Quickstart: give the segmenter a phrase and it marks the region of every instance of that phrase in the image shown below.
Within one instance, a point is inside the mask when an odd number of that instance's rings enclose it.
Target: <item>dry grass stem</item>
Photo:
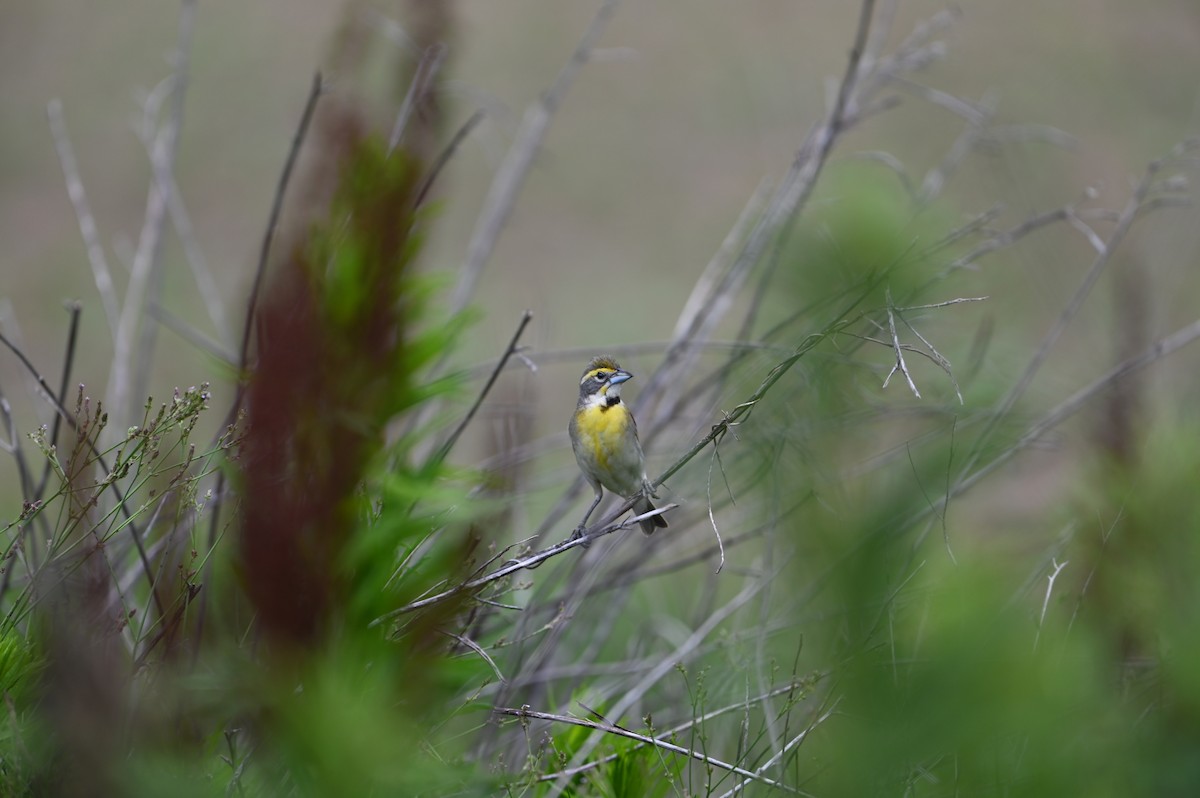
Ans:
[[[684,755],[709,765],[722,769],[791,794],[807,795],[801,791],[781,783],[702,753],[676,745],[665,740],[640,734],[610,723],[535,711],[525,707],[518,708],[494,707],[492,713],[526,719],[530,718],[545,720],[588,728],[604,733],[626,738],[667,751]],[[574,773],[586,772],[586,768],[577,768]],[[564,775],[570,771],[564,770]]]
[[[617,7],[617,0],[604,0],[568,61],[562,68],[551,86],[525,113],[515,139],[503,160],[491,184],[469,242],[466,258],[450,302],[451,313],[456,314],[466,307],[474,292],[475,286],[515,205],[517,197],[557,111],[579,72],[589,58]]]
[[[71,201],[92,270],[94,283],[99,294],[111,336],[115,342],[120,313],[115,287],[82,180],[79,173],[78,166],[66,127],[61,100],[54,99],[47,106],[47,113],[51,134],[64,176],[69,197]]]

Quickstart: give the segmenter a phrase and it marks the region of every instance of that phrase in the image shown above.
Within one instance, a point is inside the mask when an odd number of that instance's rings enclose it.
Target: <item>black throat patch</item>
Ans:
[[[621,403],[621,398],[618,396],[614,396],[606,395],[606,402],[599,407],[603,411],[611,407]]]

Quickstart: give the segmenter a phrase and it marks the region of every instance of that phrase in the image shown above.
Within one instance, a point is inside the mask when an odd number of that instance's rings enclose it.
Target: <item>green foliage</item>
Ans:
[[[0,694],[5,695],[18,706],[25,706],[30,699],[37,677],[44,665],[40,655],[35,646],[13,629],[9,628],[0,633]]]
[[[1029,795],[1078,794],[1101,795],[1112,774],[1094,767],[1113,753],[1109,735],[1118,728],[1094,655],[1082,635],[1040,651],[1034,648],[1034,630],[1027,607],[1006,607],[1006,579],[983,563],[931,574],[918,600],[888,610],[893,620],[886,635],[881,631],[849,654],[845,669],[845,719],[829,731],[835,759],[826,787],[852,794],[868,794],[918,787],[924,795],[952,795],[958,790],[984,795],[1013,790]],[[1088,722],[1080,724],[1080,712],[1088,713]],[[1064,629],[1043,629],[1047,636]]]
[[[930,279],[929,264],[925,253],[946,231],[946,214],[935,206],[914,215],[912,199],[898,179],[876,163],[845,161],[831,164],[812,202],[812,209],[800,221],[783,254],[782,284],[808,303],[857,292],[863,285],[876,285],[863,304],[869,308],[884,307],[886,290],[903,302]]]
[[[951,521],[946,531],[957,558],[951,562],[934,512],[914,525],[944,488],[949,458],[962,458],[944,434],[930,446],[910,446],[896,462],[850,480],[818,485],[816,501],[799,505],[782,520],[802,550],[790,582],[808,586],[801,613],[807,656],[828,664],[839,697],[838,710],[805,744],[798,772],[810,774],[802,786],[814,795],[1184,795],[1199,781],[1189,752],[1200,742],[1200,710],[1194,664],[1198,649],[1195,531],[1200,525],[1192,497],[1199,465],[1189,424],[1168,420],[1157,427],[1135,464],[1098,464],[1089,498],[1078,503],[1071,546],[1053,551],[1030,577],[1028,558],[995,557],[994,542],[973,534],[970,525]],[[802,458],[786,457],[758,489],[769,498],[774,485],[810,484],[814,479]],[[837,436],[820,436],[820,423],[809,431],[827,463]],[[742,437],[765,449],[772,447],[743,428]],[[998,452],[1009,433],[1002,427],[993,434]],[[793,408],[763,407],[767,420]],[[1065,568],[1050,584],[1053,561]]]
[[[1200,746],[1200,679],[1194,666],[1200,653],[1200,587],[1195,576],[1200,570],[1200,507],[1195,500],[1196,475],[1200,473],[1200,453],[1193,444],[1199,431],[1195,420],[1164,412],[1145,432],[1131,459],[1099,458],[1073,509],[1080,532],[1070,552],[1078,583],[1085,579],[1077,611],[1080,621],[1095,632],[1100,644],[1095,656],[1115,660],[1111,677],[1121,689],[1122,735],[1112,761],[1121,765],[1131,792],[1160,795],[1188,795],[1200,781],[1200,770],[1192,753]]]
[[[202,546],[188,537],[190,523],[205,504],[198,489],[235,441],[230,430],[199,452],[193,440],[196,425],[209,406],[208,385],[177,392],[167,403],[147,402],[141,423],[112,440],[106,411],[79,391],[68,424],[62,424],[63,445],[46,426],[29,436],[45,458],[47,478],[38,498],[28,499],[22,514],[5,530],[9,535],[0,600],[4,612],[0,630],[0,691],[7,706],[0,734],[0,777],[5,795],[59,789],[78,776],[76,764],[60,765],[76,755],[71,737],[85,736],[91,722],[88,711],[73,706],[83,683],[90,686],[83,699],[101,707],[121,688],[97,674],[174,656],[188,607],[196,595]],[[109,593],[107,583],[125,578],[124,588]],[[123,635],[125,657],[112,656]],[[79,729],[64,728],[66,718]]]
[[[243,531],[243,568],[272,650],[264,662],[267,690],[257,698],[255,734],[262,741],[251,762],[304,794],[438,794],[469,789],[477,777],[456,763],[461,753],[437,734],[455,714],[450,702],[467,684],[487,681],[481,660],[448,658],[449,637],[440,626],[456,604],[392,625],[374,625],[381,616],[452,577],[460,565],[468,477],[422,454],[434,448],[429,426],[417,423],[431,401],[456,389],[454,379],[429,379],[428,367],[455,345],[464,320],[432,321],[430,285],[414,272],[422,223],[412,204],[420,173],[402,151],[388,155],[377,141],[366,141],[352,155],[326,224],[315,231],[310,252],[285,266],[263,304],[259,369],[248,390],[248,428],[243,473],[246,513]],[[304,613],[279,593],[295,582],[312,586]],[[279,452],[309,463],[304,470],[279,469]],[[278,549],[299,544],[304,548],[281,562]]]
[[[44,755],[44,732],[34,710],[38,677],[45,665],[41,652],[16,630],[9,628],[0,633],[0,694],[7,704],[0,726],[0,793],[14,796],[28,794],[29,786]]]
[[[280,713],[271,723],[279,735],[272,743],[285,753],[286,772],[302,794],[317,795],[347,794],[436,795],[470,791],[476,780],[471,770],[453,764],[459,755],[452,746],[445,750],[432,734],[425,715],[436,707],[435,694],[415,690],[415,679],[428,686],[445,687],[404,667],[400,652],[364,651],[350,647],[330,652],[312,663],[311,670],[302,677],[302,692],[295,695],[274,694],[271,701]]]
[[[494,677],[482,659],[469,650],[455,655],[442,623],[458,610],[456,603],[387,626],[377,619],[460,572],[467,510],[473,476],[442,463],[429,407],[460,388],[456,376],[432,376],[430,367],[456,346],[468,316],[445,320],[434,311],[438,284],[415,273],[423,220],[412,204],[422,174],[411,160],[371,140],[354,151],[327,221],[313,230],[311,247],[283,264],[261,299],[256,364],[247,389],[245,419],[200,454],[191,438],[209,400],[207,385],[179,393],[160,408],[148,402],[143,422],[110,444],[107,413],[79,392],[72,443],[59,449],[45,427],[33,437],[52,467],[49,490],[10,524],[0,648],[0,688],[11,709],[0,733],[0,782],[6,794],[20,794],[35,782],[59,793],[78,793],[88,779],[127,795],[193,795],[472,794],[487,783],[462,761],[455,722],[468,687],[477,689]],[[225,520],[233,529],[210,540],[197,523],[206,506],[198,488],[227,454],[241,499]],[[201,591],[208,604],[204,634],[197,637],[193,605]],[[123,582],[117,613],[105,611],[109,583]],[[94,696],[78,698],[76,684],[95,684]]]
[[[25,556],[13,559],[10,567],[19,574],[4,581],[4,587],[17,589],[3,594],[5,631],[24,629],[29,615],[45,601],[60,595],[54,590],[40,590],[39,580],[54,572],[56,585],[82,571],[118,572],[131,563],[145,564],[143,547],[167,538],[203,503],[196,491],[234,441],[231,432],[220,436],[206,451],[198,452],[191,436],[210,399],[207,384],[180,392],[155,410],[153,399],[147,402],[142,423],[130,429],[112,445],[107,443],[108,416],[100,403],[93,403],[79,390],[72,418],[73,440],[68,447],[56,448],[45,425],[29,436],[47,459],[51,474],[44,498],[28,503],[22,515],[8,526],[10,555],[25,547]],[[131,593],[124,595],[123,617],[132,619],[136,643],[163,631],[134,616],[135,608],[149,597],[147,584],[134,582]],[[182,569],[181,578],[166,594],[169,609],[175,610],[187,604],[194,570]],[[136,538],[137,546],[108,546],[129,534]],[[139,528],[153,519],[154,536],[146,540]]]
[[[650,768],[653,764],[650,750],[644,747],[635,748],[631,741],[623,740],[614,743],[618,753],[607,769],[607,794],[615,798],[648,798],[653,795],[660,794],[665,786],[657,779],[650,776]],[[654,790],[650,789],[656,782],[660,789]]]
[[[987,248],[1011,244],[980,216],[973,227],[872,162],[830,162],[815,192],[763,262],[720,285],[760,283],[753,299],[715,288],[702,315],[760,336],[728,348],[705,336],[670,347],[668,379],[654,380],[643,432],[662,460],[695,446],[667,475],[673,526],[651,539],[617,534],[472,593],[464,581],[523,554],[523,545],[550,545],[560,523],[507,523],[498,495],[520,479],[448,466],[445,406],[464,383],[440,368],[455,355],[470,315],[442,318],[439,282],[418,273],[430,212],[417,206],[427,175],[418,158],[359,137],[361,120],[347,112],[340,122],[328,211],[275,265],[256,310],[242,419],[207,448],[192,443],[208,390],[185,391],[122,435],[108,428],[107,414],[79,393],[69,444],[45,428],[34,436],[53,477],[9,524],[0,599],[0,690],[8,712],[0,731],[0,794],[538,796],[809,795],[1192,795],[1200,781],[1200,653],[1195,424],[1178,422],[1132,461],[1101,457],[1048,552],[1001,558],[987,509],[960,505],[957,479],[1012,453],[1025,422],[992,409],[1012,388],[1004,369],[989,369],[986,324],[963,369],[969,334],[936,335],[935,303],[958,294],[943,267],[968,237]],[[856,64],[847,116],[816,133],[838,136],[887,104],[876,92],[935,50],[929,26],[906,53]],[[202,482],[221,462],[234,487],[216,492],[225,516],[211,526]],[[570,722],[584,712],[652,739],[636,740]],[[983,112],[959,141],[1002,145]],[[1111,216],[1077,204],[1070,221],[1101,227]],[[738,325],[723,312],[746,303],[754,309]],[[1003,499],[1024,504],[1022,474]],[[905,387],[910,367],[923,394]]]

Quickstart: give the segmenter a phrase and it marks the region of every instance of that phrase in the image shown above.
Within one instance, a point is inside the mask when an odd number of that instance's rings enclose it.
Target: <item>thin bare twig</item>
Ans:
[[[910,374],[903,356],[903,349],[899,340],[895,319],[895,310],[889,288],[886,292],[888,323],[895,353],[895,363],[881,386],[886,389],[892,376],[898,371],[902,373],[916,398],[922,398]]]
[[[842,318],[819,333],[815,333],[806,337],[790,356],[774,366],[749,398],[725,414],[721,422],[712,426],[711,430],[652,482],[652,487],[656,488],[662,485],[709,444],[725,435],[731,428],[747,419],[757,404],[783,375],[803,357],[825,339],[839,332],[851,323],[851,319]]]
[[[237,367],[237,354],[218,341],[210,337],[158,303],[149,303],[146,314],[192,346],[232,369]]]
[[[1124,361],[1066,399],[1029,427],[1017,441],[990,461],[968,475],[960,477],[954,486],[953,495],[960,495],[1035,441],[1082,409],[1087,403],[1122,379],[1190,344],[1200,338],[1200,321],[1197,321],[1161,339],[1141,353]]]
[[[244,371],[246,367],[259,294],[268,265],[272,246],[279,225],[283,204],[295,165],[323,89],[321,72],[317,72],[314,76],[301,118],[295,133],[273,197],[272,203],[248,302],[242,333],[238,360],[239,370]],[[244,375],[239,374],[237,394],[227,422],[232,422],[241,408],[241,402],[244,397]]]
[[[126,428],[134,413],[133,395],[145,392],[143,384],[151,364],[156,328],[142,323],[147,298],[155,299],[161,285],[161,251],[168,211],[167,195],[160,189],[161,174],[173,171],[182,121],[197,0],[182,0],[172,76],[169,80],[172,102],[166,122],[155,137],[151,160],[154,176],[148,190],[142,228],[131,266],[129,280],[117,325],[108,393],[108,405],[115,422],[110,429],[113,436]]]
[[[673,336],[660,365],[642,392],[639,407],[651,396],[660,397],[657,411],[649,427],[651,437],[664,420],[674,416],[685,398],[684,381],[675,379],[676,375],[688,372],[702,350],[697,345],[707,341],[717,326],[733,306],[733,298],[754,262],[734,255],[738,245],[746,246],[749,239],[747,231],[752,222],[760,222],[765,208],[769,183],[763,179],[747,202],[735,223],[697,281],[677,321]],[[738,338],[747,338],[745,331]],[[675,386],[675,391],[665,390]]]
[[[897,311],[906,312],[915,310],[932,309],[940,308],[970,302],[979,302],[988,300],[989,296],[982,296],[980,297],[963,297],[936,303],[896,308]]]
[[[482,658],[491,669],[495,675],[498,681],[502,684],[507,681],[503,675],[494,659],[477,643],[464,635],[450,631],[440,630],[445,635],[455,640],[475,653]]]
[[[493,386],[508,360],[516,349],[520,338],[533,316],[532,311],[525,309],[517,328],[492,373],[469,410],[462,420],[431,460],[433,464],[441,463],[445,458],[475,415]]]
[[[580,70],[586,62],[616,9],[617,0],[605,0],[588,26],[572,55],[560,71],[552,85],[525,113],[515,139],[493,179],[468,245],[467,255],[450,302],[451,313],[456,314],[466,307],[485,264],[489,258],[516,202],[517,197],[556,112]]]
[[[125,495],[118,485],[112,471],[91,434],[83,438],[87,447],[104,474],[109,488],[114,494],[117,507],[124,518],[142,562],[147,579],[151,582],[150,586],[153,591],[153,575],[147,555],[141,541],[141,534],[132,514],[126,503]],[[79,432],[79,426],[74,417],[65,407],[44,378],[21,349],[0,333],[0,342],[16,355],[22,364],[33,377],[54,409],[73,431]]]
[[[35,380],[49,402],[59,416],[65,421],[72,430],[78,432],[78,425],[74,417],[61,402],[44,378],[21,349],[0,332],[0,342],[16,355],[18,359]],[[89,436],[88,441],[89,450],[96,458],[106,476],[110,476],[111,472],[100,450]],[[124,505],[124,500],[119,499],[125,516],[132,523],[131,516],[128,510]],[[120,499],[120,493],[114,482],[112,487]]]
[[[712,470],[713,465],[719,462],[719,446],[714,444],[712,457],[710,461],[706,486],[706,503],[708,516],[717,541],[719,553],[719,561],[715,573],[719,574],[725,565],[725,553],[723,541],[714,515],[711,492]],[[730,496],[731,503],[733,500],[732,494],[722,463],[721,466],[721,473]]]
[[[751,267],[760,261],[770,241],[776,240],[795,219],[809,198],[837,139],[852,122],[852,100],[858,84],[869,37],[875,6],[874,0],[864,0],[861,5],[848,61],[833,104],[822,123],[809,133],[794,157],[789,169],[749,234],[738,257],[729,268],[713,297],[731,294],[745,277]],[[658,395],[666,384],[682,382],[672,379],[678,372],[676,367],[677,353],[669,350],[663,364],[647,386],[646,394]],[[770,265],[764,275],[758,293],[751,303],[740,337],[746,338],[774,267]],[[673,403],[664,403],[671,409],[660,412],[659,418],[676,411]],[[717,323],[718,318],[705,319],[709,330]],[[687,337],[697,336],[699,328],[697,323]]]
[[[181,9],[174,75],[161,85],[171,89],[172,103],[171,117],[161,133],[154,129],[152,112],[159,105],[158,92],[153,92],[144,104],[145,122],[137,131],[149,159],[153,181],[152,185],[166,204],[167,212],[184,251],[184,255],[211,322],[218,335],[227,340],[230,334],[226,323],[225,306],[214,278],[195,236],[190,217],[173,172],[174,151],[164,154],[164,150],[176,148],[182,114],[196,3],[190,0]],[[148,353],[153,349],[155,332],[151,326],[143,329],[139,368],[139,384],[143,383],[151,361]],[[152,277],[146,300],[146,313],[152,317],[151,309],[160,305],[162,288],[161,267]]]
[[[991,125],[986,138],[988,142],[1005,143],[1009,142],[1024,143],[1044,143],[1069,151],[1076,149],[1079,142],[1078,138],[1069,133],[1049,125],[1029,123],[1005,125]]]
[[[383,615],[371,622],[370,626],[376,626],[385,621],[447,600],[463,593],[472,591],[522,570],[532,569],[551,558],[578,546],[586,547],[595,539],[677,508],[677,504],[669,504],[616,523],[606,521],[589,528],[586,534],[568,539],[526,557],[510,561],[492,573],[465,582],[440,592],[409,603]],[[632,506],[632,500],[627,500],[618,510],[609,514],[609,518],[618,516]]]
[[[819,726],[830,718],[834,713],[841,699],[839,698],[834,700],[828,709],[819,715],[798,734],[790,740],[777,752],[756,768],[754,772],[760,774],[782,760],[783,756],[795,749]],[[746,785],[743,781],[717,798],[730,798],[743,790]]]
[[[37,500],[31,472],[19,438],[11,405],[1,389],[0,391],[0,418],[3,422],[7,436],[7,440],[0,444],[0,448],[11,454],[15,460],[21,489],[21,498],[27,507]]]
[[[795,158],[788,174],[768,209],[762,224],[753,232],[742,257],[752,262],[757,261],[768,241],[779,229],[784,220],[795,215],[806,203],[826,162],[835,142],[851,121],[852,99],[858,86],[875,7],[875,0],[865,0],[861,3],[855,32],[846,66],[834,102],[822,124],[808,137]]]
[[[1067,211],[1066,220],[1070,225],[1082,234],[1097,254],[1103,254],[1107,245],[1095,230],[1082,219],[1075,209],[1072,208]]]
[[[639,551],[631,562],[617,565],[612,569],[612,575],[601,580],[583,592],[582,598],[589,599],[608,592],[617,591],[628,595],[627,588],[640,582],[681,570],[697,563],[706,561],[719,553],[719,545],[713,544],[679,559],[654,567],[644,567],[652,559],[649,552]],[[768,522],[729,538],[725,548],[732,548],[762,536],[772,522]],[[535,610],[535,614],[544,614],[563,606],[571,596],[560,594],[541,602]],[[791,506],[783,515],[799,507],[813,496],[810,491],[805,497]],[[519,681],[525,682],[536,681],[527,675]],[[527,610],[523,607],[506,607],[512,609]],[[476,597],[481,601],[487,601],[482,597]],[[570,590],[576,591],[573,585]]]
[[[709,765],[793,794],[807,795],[799,790],[776,781],[707,755],[658,738],[640,734],[604,721],[593,721],[575,717],[535,711],[524,706],[520,708],[496,707],[492,709],[493,714],[505,715],[525,719],[537,719],[579,726],[633,740],[640,743],[687,756]]]
[[[1069,562],[1065,560],[1060,564],[1056,560],[1052,558],[1052,571],[1048,576],[1047,585],[1035,635],[1033,646],[1034,651],[1037,650],[1040,639],[1040,634],[1043,627],[1048,606],[1056,579]]]
[[[722,623],[736,612],[769,584],[775,574],[767,574],[749,584],[723,606],[715,611],[697,628],[671,652],[663,657],[659,663],[627,690],[607,710],[612,717],[619,719],[639,701],[656,684],[680,662],[688,658],[700,644]],[[576,749],[566,768],[576,766],[585,761],[601,740],[598,735],[592,735]],[[554,785],[551,796],[561,794],[569,782],[560,778]],[[780,564],[775,573],[784,566]]]
[[[483,119],[485,115],[482,111],[475,111],[459,128],[450,141],[439,154],[429,169],[416,195],[414,207],[421,207],[433,185],[443,169],[466,138]]]
[[[714,305],[722,297],[728,297],[738,278],[732,271],[737,245],[743,244],[751,223],[759,217],[764,209],[769,187],[768,180],[762,180],[758,185],[730,230],[696,282],[677,320],[672,339],[664,360],[670,361],[675,351],[689,347],[700,337],[699,330],[706,319],[715,316],[719,319],[724,313],[714,313]]]
[[[750,705],[761,703],[784,694],[794,693],[800,686],[795,681],[766,692],[761,695],[724,706],[679,724],[658,734],[656,739],[670,739],[685,731],[712,719],[736,710],[743,709]],[[592,770],[614,760],[623,754],[615,753],[582,764],[570,769],[540,775],[537,780],[541,782],[552,781],[564,776],[568,777]]]
[[[62,372],[59,389],[57,396],[65,396],[69,388],[70,374],[72,370],[78,335],[81,306],[78,302],[67,302],[66,307],[70,315],[67,341]],[[43,470],[34,494],[34,499],[41,499],[48,483],[51,467],[49,459],[43,464]],[[51,447],[57,447],[61,430],[63,415],[56,413],[52,423],[49,441]]]
[[[952,549],[949,538],[949,530],[947,522],[947,512],[951,486],[953,461],[958,423],[958,417],[955,415],[951,429],[945,473],[944,495],[945,499],[940,513],[938,513],[943,535],[943,542],[950,560],[953,564],[957,565],[957,560]]]
[[[1075,203],[1029,217],[1008,230],[997,232],[969,252],[955,260],[933,279],[939,280],[959,269],[975,269],[975,262],[984,256],[1012,245],[1029,234],[1068,218],[1076,207]]]
[[[894,155],[885,151],[862,151],[853,154],[849,157],[880,163],[886,167],[895,174],[906,194],[910,200],[915,198],[916,194],[912,179],[902,161]]]
[[[1154,179],[1166,161],[1160,160],[1151,164],[1126,204],[1107,240],[1103,242],[1083,279],[1055,321],[1043,337],[1029,362],[1016,383],[1000,401],[978,440],[984,443],[999,423],[1003,421],[1028,388],[1055,344],[1074,318],[1111,259],[1113,253],[1123,241],[1137,218],[1148,193],[1154,184]],[[965,481],[982,456],[983,446],[977,445],[959,472],[958,482]],[[1068,207],[1055,212],[1062,218],[1070,218],[1072,208]]]
[[[1100,540],[1100,549],[1092,563],[1092,567],[1080,588],[1070,617],[1066,625],[1064,636],[1070,634],[1081,609],[1092,580],[1102,563],[1107,551],[1107,544],[1113,532],[1124,517],[1124,508],[1122,507],[1106,530],[1101,533]]]
[[[321,72],[316,72],[301,117],[291,143],[273,198],[247,305],[237,360],[238,372],[234,400],[225,421],[225,427],[234,422],[242,408],[245,392],[245,375],[258,303],[258,299],[269,263],[272,245],[278,229],[284,201],[293,172],[323,89]]]
[[[1055,209],[1028,217],[1011,228],[994,233],[971,251],[956,259],[929,282],[935,282],[960,269],[977,269],[976,260],[1006,247],[1045,227],[1075,218],[1082,222],[1082,216],[1097,217],[1104,221],[1116,222],[1121,215],[1101,209],[1081,209],[1080,204],[1094,198],[1094,192],[1088,189],[1081,198]],[[966,234],[973,233],[997,216],[1001,209],[992,209],[974,220],[960,231]],[[934,249],[939,250],[945,245],[940,242]],[[963,238],[956,232],[954,239]],[[953,244],[948,239],[945,244]]]
[[[445,58],[447,49],[444,43],[439,42],[426,49],[421,58],[414,76],[393,125],[389,138],[387,151],[390,156],[399,144],[414,110],[429,90],[430,85],[440,70]]]
[[[52,137],[64,176],[68,193],[75,212],[93,274],[93,279],[101,299],[111,336],[115,341],[120,310],[112,277],[99,237],[97,228],[78,169],[74,153],[64,121],[61,100],[55,99],[47,104],[47,116]]]
[[[909,321],[902,316],[901,319],[907,329],[919,339],[928,351],[928,356],[948,375],[960,404],[961,405],[965,403],[958,383],[949,360],[942,355]]]
[[[967,121],[966,127],[956,139],[939,164],[926,174],[916,199],[918,207],[927,206],[940,195],[946,184],[969,154],[974,150],[978,142],[984,135],[995,111],[995,96],[985,96],[979,104],[971,106],[971,113],[964,115]]]
[[[231,335],[225,313],[225,305],[214,277],[195,235],[191,220],[173,173],[155,168],[154,175],[159,184],[159,189],[165,196],[172,225],[182,245],[185,257],[206,310],[216,332],[224,341],[228,341]],[[162,309],[158,297],[150,297],[147,302],[147,314],[157,321],[164,321],[164,314],[154,312]],[[148,151],[152,151],[150,142],[146,142]],[[223,343],[220,348],[224,348],[229,344]]]

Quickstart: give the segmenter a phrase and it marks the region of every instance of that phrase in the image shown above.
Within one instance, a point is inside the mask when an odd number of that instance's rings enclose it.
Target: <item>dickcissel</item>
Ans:
[[[594,491],[595,497],[575,532],[580,533],[586,528],[588,518],[600,503],[604,488],[627,499],[639,496],[633,507],[635,515],[655,510],[648,497],[654,493],[645,473],[644,455],[639,441],[634,417],[620,396],[621,386],[633,376],[610,357],[600,356],[589,362],[581,378],[578,403],[569,425],[569,432],[574,453],[580,468]],[[657,528],[669,526],[660,514],[639,522],[643,533],[650,536]]]

